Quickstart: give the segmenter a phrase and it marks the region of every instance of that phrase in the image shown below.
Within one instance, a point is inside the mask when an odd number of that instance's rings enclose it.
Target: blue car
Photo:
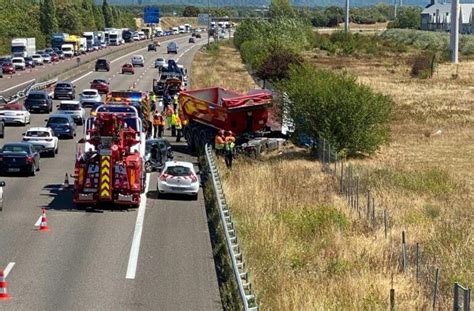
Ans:
[[[76,136],[76,124],[72,116],[65,114],[53,114],[45,121],[47,122],[46,127],[50,127],[53,131],[55,136],[59,137],[65,137],[72,138]]]

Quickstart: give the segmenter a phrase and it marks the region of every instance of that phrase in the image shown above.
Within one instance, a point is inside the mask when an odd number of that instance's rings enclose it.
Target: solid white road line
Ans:
[[[40,226],[42,219],[42,214],[38,219],[36,223],[35,224],[36,227]]]
[[[11,87],[7,89],[0,91],[0,93],[2,93],[7,92],[11,90],[19,87],[25,84],[31,83],[32,82],[36,80],[37,79],[32,79],[28,81],[27,81]]]
[[[143,229],[143,225],[146,207],[146,195],[148,191],[150,182],[150,174],[147,174],[146,179],[146,185],[144,193],[141,194],[141,199],[140,204],[138,210],[135,228],[131,249],[130,254],[126,275],[126,279],[135,279],[137,266],[142,233]]]
[[[71,83],[74,83],[80,80],[93,73],[95,71],[90,71],[85,74],[79,77],[74,80],[71,81]]]
[[[4,272],[4,277],[6,278],[13,268],[15,264],[15,262],[10,262],[6,267],[3,272]]]

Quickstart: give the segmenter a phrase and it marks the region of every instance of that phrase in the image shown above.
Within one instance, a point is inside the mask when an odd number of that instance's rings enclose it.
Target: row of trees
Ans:
[[[271,20],[245,20],[241,22],[234,35],[234,43],[240,51],[243,60],[258,77],[271,82],[274,87],[288,95],[289,101],[287,108],[295,125],[296,134],[303,134],[313,138],[326,137],[339,152],[349,155],[374,152],[389,139],[389,125],[392,103],[390,98],[372,91],[369,87],[361,85],[350,75],[319,69],[304,59],[303,55],[306,50],[311,49],[315,35],[308,20],[303,18],[298,18],[298,13],[293,10],[287,0],[272,1],[269,12]]]
[[[120,27],[135,28],[134,15],[125,8],[109,5],[106,0],[103,1],[102,5],[96,5],[94,0],[70,0],[66,1],[58,0],[18,0],[14,1],[4,0],[0,0],[0,6],[5,13],[0,20],[0,54],[8,54],[11,40],[14,37],[36,37],[37,48],[42,48],[46,46],[49,41],[51,34],[55,32],[64,32],[72,34],[80,34],[84,31],[92,31],[102,29],[105,27]]]

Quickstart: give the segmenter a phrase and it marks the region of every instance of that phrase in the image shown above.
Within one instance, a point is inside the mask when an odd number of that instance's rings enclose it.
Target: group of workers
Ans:
[[[231,169],[235,153],[235,142],[236,140],[232,131],[228,131],[220,130],[216,135],[214,144],[215,146],[216,154],[220,155],[224,155],[225,161],[227,168]]]
[[[163,137],[164,130],[166,125],[168,125],[168,130],[171,130],[171,136],[176,138],[176,142],[180,142],[182,135],[183,123],[178,113],[177,108],[177,96],[174,97],[174,102],[171,106],[171,100],[166,100],[167,104],[164,105],[164,109],[161,113],[154,104],[153,106],[154,101],[156,101],[156,95],[150,96],[152,102],[153,120],[152,118],[153,132],[153,138]]]
[[[153,138],[159,138],[163,137],[165,126],[168,125],[168,130],[171,130],[171,136],[176,138],[176,142],[180,142],[182,136],[183,126],[187,120],[182,121],[178,113],[178,100],[177,96],[172,97],[168,95],[164,98],[163,105],[163,111],[159,111],[156,106],[156,96],[154,93],[150,93],[151,109],[153,116],[152,120],[153,132]],[[215,137],[214,145],[215,145],[216,154],[224,156],[227,168],[231,169],[233,160],[235,155],[235,143],[236,139],[232,131],[228,131],[220,130]]]

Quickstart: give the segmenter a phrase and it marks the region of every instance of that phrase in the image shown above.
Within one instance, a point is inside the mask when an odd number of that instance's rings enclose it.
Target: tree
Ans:
[[[96,29],[104,29],[105,27],[105,23],[104,16],[102,10],[99,6],[94,6],[94,10],[93,8],[94,14],[94,19],[96,27]]]
[[[294,121],[296,132],[315,138],[322,137],[328,139],[337,151],[341,151],[349,155],[355,155],[359,153],[373,153],[383,144],[388,141],[390,131],[389,124],[393,102],[390,97],[374,92],[367,86],[358,83],[355,77],[348,74],[340,74],[325,70],[320,70],[311,65],[304,65],[291,68],[289,78],[278,84],[279,89],[286,92],[290,100],[289,109],[290,116]]]
[[[76,33],[81,33],[83,29],[82,21],[82,17],[79,9],[76,5],[70,4],[66,4],[58,8],[58,16],[60,17],[59,22],[59,28],[64,32],[72,34]]]
[[[288,50],[277,49],[272,51],[270,55],[266,58],[260,66],[256,73],[259,78],[263,80],[276,81],[287,79],[289,75],[290,66],[299,65],[303,64],[303,59],[300,55]]]
[[[104,17],[105,28],[106,27],[113,27],[113,18],[111,9],[109,5],[108,4],[107,0],[103,0],[102,7],[102,13]]]
[[[325,13],[319,10],[315,12],[314,12],[311,19],[311,22],[314,27],[325,27],[328,25],[329,21],[329,19]]]
[[[183,15],[185,17],[197,17],[200,12],[199,8],[194,6],[187,6],[184,8]]]
[[[82,24],[84,28],[84,30],[90,31],[91,30],[97,29],[96,27],[94,13],[94,5],[93,1],[89,0],[82,0],[81,8],[82,18]]]
[[[416,29],[420,29],[421,23],[421,8],[415,7],[401,7],[396,20],[388,24],[388,28],[401,28]]]
[[[58,32],[58,21],[56,17],[56,8],[54,0],[43,0],[40,4],[40,24],[42,33],[48,37],[53,33]]]
[[[272,0],[269,9],[269,16],[272,18],[291,17],[295,17],[295,13],[289,2],[289,0]]]

